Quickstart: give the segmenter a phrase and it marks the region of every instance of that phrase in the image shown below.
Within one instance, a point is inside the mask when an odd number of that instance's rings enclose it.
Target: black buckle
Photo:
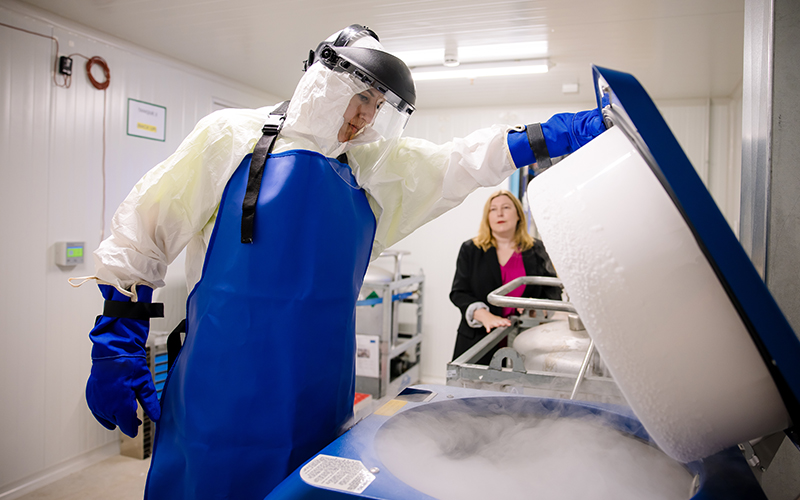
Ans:
[[[267,118],[267,121],[262,128],[262,134],[270,136],[276,136],[280,131],[285,120],[288,107],[290,101],[284,101],[273,110]]]
[[[277,116],[279,115],[271,115],[268,117],[268,121],[262,128],[262,134],[270,136],[274,136],[278,134],[282,127],[283,122],[285,119],[285,115]]]

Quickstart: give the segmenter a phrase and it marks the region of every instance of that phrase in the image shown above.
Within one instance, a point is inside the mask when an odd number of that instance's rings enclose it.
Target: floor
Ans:
[[[118,455],[109,458],[82,470],[18,498],[20,500],[142,500],[147,472],[150,463],[150,459],[142,460]]]
[[[16,498],[18,500],[142,500],[147,473],[150,465],[150,458],[143,460],[120,455],[111,457],[36,490]],[[356,420],[364,418],[385,401],[374,400],[371,396],[357,403],[354,408]],[[385,400],[392,399],[388,395]]]

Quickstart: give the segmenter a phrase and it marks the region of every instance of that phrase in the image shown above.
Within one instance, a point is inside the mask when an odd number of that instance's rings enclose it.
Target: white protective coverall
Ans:
[[[368,87],[344,74],[332,72],[319,63],[310,67],[301,80],[291,101],[284,126],[272,153],[305,148],[334,158],[347,149],[350,165],[360,187],[365,190],[377,221],[377,229],[372,254],[372,259],[419,227],[458,205],[477,187],[497,185],[516,170],[505,138],[512,126],[496,125],[440,145],[416,138],[370,142],[366,132],[349,143],[339,144],[336,138],[349,98]],[[186,248],[186,273],[189,290],[198,282],[222,194],[229,179],[245,155],[252,152],[272,106],[256,109],[227,109],[214,112],[201,120],[173,154],[146,174],[136,185],[120,206],[112,219],[111,234],[94,253],[97,278],[126,290],[139,281],[161,288],[169,264]],[[391,141],[388,152],[381,148]],[[378,164],[371,161],[382,154]]]

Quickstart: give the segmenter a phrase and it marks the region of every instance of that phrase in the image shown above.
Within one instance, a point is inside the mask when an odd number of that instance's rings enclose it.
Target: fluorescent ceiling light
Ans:
[[[546,55],[548,50],[548,41],[539,41],[535,42],[528,42],[458,47],[457,52],[460,63],[483,62],[505,60],[527,59],[539,57]],[[401,59],[410,67],[439,65],[443,64],[445,55],[445,48],[392,52],[392,54]]]
[[[521,75],[545,73],[549,70],[549,59],[530,59],[526,60],[489,63],[463,64],[456,67],[448,68],[443,66],[425,67],[419,67],[412,70],[412,76],[415,81],[450,79],[464,78],[473,79],[481,77]]]
[[[444,47],[439,49],[429,49],[410,51],[391,52],[391,53],[405,62],[409,67],[434,65],[439,64],[443,64],[444,60],[445,51]]]
[[[547,55],[548,45],[547,41],[540,42],[531,42],[487,45],[479,46],[471,46],[459,47],[458,52],[459,59],[463,63],[485,61],[508,60],[525,59],[539,57]]]

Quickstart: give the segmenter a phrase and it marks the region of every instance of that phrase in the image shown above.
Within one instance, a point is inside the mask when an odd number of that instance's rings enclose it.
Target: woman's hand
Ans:
[[[499,317],[493,314],[487,309],[478,309],[473,314],[473,319],[482,323],[488,333],[494,328],[502,326],[511,326],[511,321],[506,318]]]

